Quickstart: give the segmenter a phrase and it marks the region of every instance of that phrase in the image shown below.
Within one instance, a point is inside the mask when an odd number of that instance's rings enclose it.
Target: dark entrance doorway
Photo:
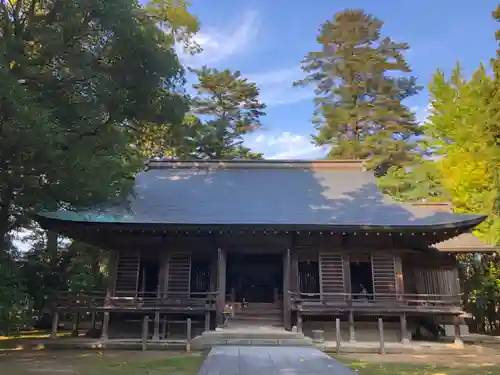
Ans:
[[[138,283],[140,293],[150,297],[154,296],[157,293],[159,281],[159,266],[158,261],[154,260],[146,259],[141,261],[140,266],[139,278]]]
[[[372,265],[371,262],[361,261],[363,262],[356,261],[350,263],[351,287],[352,293],[357,294],[362,294],[373,295]]]
[[[234,288],[236,300],[240,302],[244,299],[248,302],[274,302],[275,288],[279,295],[282,293],[283,278],[283,256],[280,254],[251,254],[229,253],[227,259],[227,278],[226,289],[227,293],[231,293]]]

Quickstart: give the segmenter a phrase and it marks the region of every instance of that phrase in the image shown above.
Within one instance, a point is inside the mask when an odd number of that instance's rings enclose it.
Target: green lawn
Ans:
[[[390,363],[386,362],[382,363],[371,362],[355,361],[343,358],[337,358],[349,367],[362,375],[500,375],[500,366],[491,364],[470,366],[467,362],[462,360],[452,367],[442,365],[398,363]]]
[[[34,346],[38,344],[40,340],[44,340],[50,338],[50,332],[45,330],[33,330],[31,331],[27,331],[12,335],[8,336],[0,336],[0,349],[12,349],[17,347]],[[69,337],[72,333],[68,331],[61,331],[57,333],[57,337]]]
[[[9,369],[8,375],[40,375],[41,373],[50,374],[77,375],[195,375],[204,360],[204,356],[200,354],[188,354],[165,352],[116,351],[94,352],[81,352],[67,350],[57,352],[51,351],[25,352],[5,352],[0,354],[0,366]]]

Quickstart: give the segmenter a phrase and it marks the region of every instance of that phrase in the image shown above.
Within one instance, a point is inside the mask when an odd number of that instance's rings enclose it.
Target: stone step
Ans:
[[[283,326],[283,320],[281,319],[273,319],[265,318],[267,319],[261,318],[257,319],[257,318],[250,319],[236,318],[232,318],[226,323],[233,325],[233,324],[237,324],[241,326],[243,326],[247,324],[251,326],[259,325],[264,326],[268,325],[273,326],[279,325]]]
[[[215,346],[226,346],[224,345],[233,346],[282,346],[309,347],[313,346],[312,341],[306,338],[302,339],[258,339],[260,338],[251,339],[239,338],[229,339],[218,338],[213,340],[207,341],[209,340],[204,341],[198,340],[193,339],[191,343],[191,348],[194,350],[198,350],[209,349]]]
[[[283,315],[283,311],[278,309],[274,310],[249,310],[245,309],[243,310],[237,311],[236,310],[235,315]]]
[[[247,308],[271,308],[276,307],[276,304],[272,303],[262,302],[251,302],[247,303]]]
[[[201,336],[219,337],[230,338],[241,338],[241,337],[253,339],[259,338],[268,339],[287,339],[292,338],[296,339],[305,337],[303,333],[285,331],[284,329],[275,327],[265,326],[260,327],[236,327],[232,328],[230,327],[219,329],[215,331],[207,331],[203,332]]]
[[[225,328],[232,329],[259,329],[267,327],[270,328],[283,328],[283,323],[281,322],[274,322],[276,323],[268,322],[263,322],[265,323],[259,322],[229,322],[231,323],[227,323]]]
[[[265,315],[257,315],[253,316],[247,315],[235,315],[234,317],[230,318],[230,320],[234,320],[255,321],[264,321],[264,322],[268,320],[273,321],[282,321],[283,317],[280,315],[271,315],[273,316]]]
[[[247,327],[238,329],[225,328],[217,331],[208,331],[192,339],[191,346],[194,349],[208,349],[214,346],[226,345],[257,346],[313,346],[312,340],[300,333],[286,331],[282,329],[278,329],[270,327],[265,327],[254,329]]]
[[[239,311],[234,313],[234,316],[283,316],[283,312],[281,311]]]

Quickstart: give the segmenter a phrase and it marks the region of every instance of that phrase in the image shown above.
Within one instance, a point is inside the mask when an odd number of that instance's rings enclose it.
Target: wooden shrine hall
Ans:
[[[354,340],[354,325],[378,317],[395,321],[401,328],[401,340],[411,340],[411,330],[422,325],[439,333],[439,324],[454,322],[456,336],[460,317],[463,313],[455,252],[494,252],[471,234],[471,230],[485,219],[483,215],[455,214],[444,204],[403,204],[383,195],[378,189],[373,174],[364,170],[362,162],[349,160],[295,161],[266,160],[250,161],[192,161],[150,160],[136,178],[134,192],[124,204],[78,211],[43,212],[37,219],[46,230],[109,250],[109,274],[106,292],[83,296],[65,293],[54,308],[56,312],[98,313],[103,315],[102,337],[121,335],[128,325],[119,325],[129,316],[152,316],[154,339],[165,338],[165,323],[189,317],[200,322],[200,332],[212,330],[224,324],[224,311],[230,307],[232,320],[253,306],[265,316],[266,309],[279,312],[279,319],[273,323],[287,330],[326,327],[331,320],[340,317],[348,324],[348,338]],[[438,328],[429,327],[433,321]]]

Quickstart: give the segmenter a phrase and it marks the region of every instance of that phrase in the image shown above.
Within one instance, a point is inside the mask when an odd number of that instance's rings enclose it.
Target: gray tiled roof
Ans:
[[[133,223],[149,223],[209,225],[243,224],[265,225],[282,224],[286,225],[369,226],[411,227],[426,226],[453,226],[459,223],[481,222],[484,216],[457,214],[446,212],[435,212],[424,207],[415,207],[398,203],[383,195],[378,189],[373,175],[358,168],[315,168],[301,163],[257,162],[231,163],[226,167],[211,168],[216,164],[201,164],[168,162],[138,174],[136,179],[135,194],[130,200],[129,209],[115,207],[96,212],[75,213],[69,212],[46,213],[42,216],[66,220]]]

